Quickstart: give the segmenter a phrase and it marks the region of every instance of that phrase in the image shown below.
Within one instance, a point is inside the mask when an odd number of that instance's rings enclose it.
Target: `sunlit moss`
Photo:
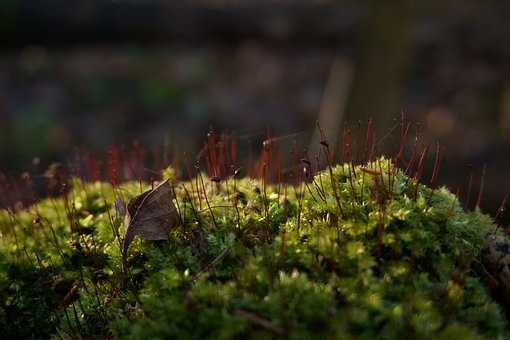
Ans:
[[[75,179],[66,197],[46,199],[25,210],[14,213],[0,212],[0,326],[6,337],[50,337],[195,338],[308,338],[320,336],[327,338],[373,338],[392,339],[412,336],[417,339],[443,338],[452,339],[505,338],[509,335],[507,325],[499,306],[492,300],[484,276],[470,267],[470,261],[479,261],[488,235],[494,232],[505,238],[494,226],[490,218],[479,211],[465,212],[454,195],[445,188],[431,189],[414,181],[392,167],[391,162],[381,159],[362,168],[346,164],[319,173],[307,183],[270,185],[254,179],[229,179],[220,183],[212,182],[202,175],[203,181],[175,182],[175,172],[167,168],[163,176],[174,179],[175,203],[181,223],[170,231],[168,242],[152,242],[135,239],[124,264],[119,245],[125,232],[122,216],[116,211],[114,201],[119,197],[126,200],[150,188],[148,183],[127,183],[116,188],[104,183],[84,183]]]

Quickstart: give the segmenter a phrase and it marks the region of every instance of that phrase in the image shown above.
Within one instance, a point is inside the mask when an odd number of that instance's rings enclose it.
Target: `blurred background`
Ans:
[[[15,176],[36,163],[67,162],[76,148],[102,152],[110,145],[131,144],[135,139],[145,145],[171,144],[176,152],[197,153],[210,126],[234,134],[243,143],[259,143],[269,130],[272,136],[291,136],[304,142],[312,140],[315,123],[319,119],[329,136],[339,136],[343,127],[374,119],[378,137],[382,137],[397,124],[402,111],[412,120],[422,124],[424,133],[430,141],[439,140],[445,147],[440,183],[447,183],[452,189],[465,188],[470,164],[479,172],[484,163],[488,166],[484,208],[493,213],[510,187],[510,49],[510,1],[445,0],[429,1],[329,0],[287,1],[209,0],[184,2],[156,0],[90,0],[77,3],[60,0],[2,0],[0,11],[0,170]]]

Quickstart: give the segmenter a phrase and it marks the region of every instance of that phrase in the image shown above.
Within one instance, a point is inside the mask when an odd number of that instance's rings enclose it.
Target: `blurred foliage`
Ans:
[[[384,139],[402,110],[413,120],[424,123],[424,132],[432,143],[439,138],[446,148],[444,182],[454,190],[465,187],[464,163],[480,168],[488,162],[491,175],[486,188],[486,209],[496,210],[509,187],[510,118],[508,96],[510,46],[507,42],[510,30],[506,14],[510,9],[509,1],[484,2],[451,0],[422,2],[396,1],[391,2],[339,0],[311,1],[232,1],[202,0],[188,6],[188,16],[173,29],[190,38],[177,41],[144,32],[147,27],[172,30],[173,21],[133,20],[146,12],[136,10],[136,5],[158,6],[171,13],[181,13],[162,1],[89,1],[73,9],[61,5],[58,9],[34,0],[7,0],[0,7],[0,40],[6,34],[36,36],[43,17],[62,19],[50,22],[69,23],[73,29],[88,27],[96,38],[79,34],[63,39],[66,31],[58,26],[54,41],[49,41],[15,40],[12,46],[6,45],[0,57],[0,171],[16,175],[30,168],[32,159],[37,158],[45,165],[55,161],[65,164],[73,159],[76,147],[91,152],[104,151],[110,144],[131,145],[135,139],[150,147],[170,140],[179,156],[196,154],[202,146],[199,142],[211,125],[243,137],[240,146],[255,145],[269,134],[277,137],[304,131],[310,136],[320,110],[333,61],[340,57],[351,68],[342,71],[354,73],[353,83],[343,84],[346,93],[333,94],[333,101],[348,96],[347,105],[338,105],[343,127],[355,129],[357,122],[373,116],[378,139]],[[230,16],[231,20],[216,21],[214,16],[245,7],[273,14],[275,5],[291,9],[290,13],[245,20],[243,16]],[[122,23],[128,32],[139,31],[122,41],[110,40],[102,45],[93,43]],[[325,9],[324,22],[314,17],[315,10],[303,11],[293,20],[292,8]],[[115,9],[126,10],[126,22],[108,21]],[[204,13],[210,14],[207,29],[199,29],[194,20],[202,22]],[[316,35],[339,36],[334,41],[315,39]],[[143,40],[151,38],[158,42],[150,46]],[[240,152],[240,157],[249,158],[248,152]],[[253,35],[243,35],[251,26]],[[217,29],[207,36],[208,27]],[[32,170],[43,172],[43,166]]]

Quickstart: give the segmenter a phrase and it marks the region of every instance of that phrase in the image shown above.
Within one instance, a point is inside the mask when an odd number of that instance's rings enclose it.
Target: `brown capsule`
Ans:
[[[62,302],[61,307],[62,309],[66,309],[73,301],[75,301],[78,296],[79,283],[74,283],[73,285],[64,298]]]
[[[300,159],[301,162],[310,166],[311,164],[311,163],[308,159],[304,158]]]

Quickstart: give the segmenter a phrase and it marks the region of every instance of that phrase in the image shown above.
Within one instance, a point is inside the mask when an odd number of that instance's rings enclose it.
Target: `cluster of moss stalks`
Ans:
[[[180,222],[170,232],[168,241],[152,242],[136,238],[124,260],[119,247],[126,229],[114,203],[119,195],[126,200],[150,188],[148,183],[130,182],[114,188],[106,183],[88,183],[73,179],[71,191],[63,197],[47,199],[19,212],[0,212],[0,338],[197,338],[281,338],[396,339],[411,336],[415,339],[502,339],[508,337],[508,324],[500,307],[492,298],[485,279],[472,265],[480,262],[487,236],[494,233],[503,235],[489,217],[478,211],[465,212],[455,195],[444,188],[432,189],[409,178],[384,158],[361,167],[348,164],[332,167],[299,184],[267,184],[263,180],[230,178],[221,182],[208,180],[205,176],[186,182],[174,182],[176,206]]]

